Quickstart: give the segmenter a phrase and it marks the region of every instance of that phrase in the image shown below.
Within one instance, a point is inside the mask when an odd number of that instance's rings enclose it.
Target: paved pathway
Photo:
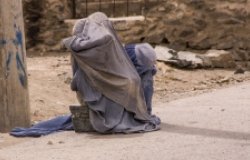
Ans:
[[[238,86],[220,90],[194,97],[179,100],[164,104],[158,105],[155,108],[156,113],[162,118],[162,130],[155,132],[142,134],[118,135],[79,134],[72,132],[66,132],[55,134],[41,138],[35,139],[29,139],[25,142],[20,143],[0,150],[0,160],[250,160],[250,83]]]

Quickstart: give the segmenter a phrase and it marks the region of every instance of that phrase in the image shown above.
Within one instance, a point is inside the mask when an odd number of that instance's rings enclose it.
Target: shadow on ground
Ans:
[[[171,124],[162,123],[161,126],[161,131],[173,133],[183,134],[190,135],[196,135],[200,136],[218,138],[225,139],[242,140],[250,140],[250,133],[237,132],[229,131],[218,130],[202,128],[190,127],[177,125]]]

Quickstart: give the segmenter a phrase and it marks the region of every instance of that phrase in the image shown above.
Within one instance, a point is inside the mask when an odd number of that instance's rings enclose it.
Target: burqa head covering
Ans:
[[[137,44],[135,47],[135,51],[138,63],[144,67],[148,68],[152,68],[156,63],[156,55],[154,50],[151,45],[150,45],[147,43],[143,43],[141,44]]]
[[[147,43],[141,43],[143,44],[139,44],[135,45],[135,51],[137,62],[138,65],[137,70],[139,73],[139,74],[143,74],[144,72],[151,71],[154,75],[156,72],[156,66],[155,68],[156,60],[156,55],[154,50],[152,46]]]
[[[81,19],[77,21],[74,26],[73,29],[72,35],[76,35],[81,33],[83,31],[85,23],[86,23],[86,19]]]
[[[112,28],[112,24],[110,24],[110,21],[109,21],[107,16],[101,12],[97,12],[95,13],[90,15],[87,19],[85,18],[78,20],[75,24],[73,28],[73,33],[71,34],[76,35],[78,34],[83,32],[81,31],[83,31],[87,20],[90,20],[95,22],[99,24],[105,23],[105,26],[108,27]]]
[[[91,15],[85,20],[81,20],[77,22],[74,28],[73,36],[66,39],[64,41],[65,46],[72,51],[72,54],[78,66],[86,75],[86,79],[93,88],[108,98],[117,103],[122,105],[127,111],[133,112],[136,118],[147,121],[150,117],[146,109],[146,104],[141,84],[141,80],[135,68],[130,60],[117,36],[112,24],[108,19],[106,15],[100,12],[98,12]]]

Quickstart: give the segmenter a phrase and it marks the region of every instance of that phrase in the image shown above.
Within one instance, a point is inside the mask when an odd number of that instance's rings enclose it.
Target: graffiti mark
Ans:
[[[27,88],[27,76],[24,64],[24,52],[23,39],[23,35],[21,30],[19,26],[15,23],[14,24],[15,34],[15,38],[13,39],[13,43],[16,47],[17,48],[16,57],[16,62],[18,74],[18,77],[21,84],[24,88]]]
[[[17,46],[18,45],[22,46],[23,44],[23,38],[22,33],[19,27],[18,28],[16,24],[14,24],[14,28],[16,29],[15,37],[16,35],[14,42]]]
[[[23,43],[22,33],[19,29],[17,32],[16,30],[16,36],[17,44],[21,46],[23,46],[22,42]]]
[[[13,43],[18,46],[22,46],[23,44],[23,38],[22,33],[19,27],[15,24],[14,23],[15,35],[15,39],[13,39]]]
[[[24,62],[24,52],[23,39],[23,35],[21,30],[20,27],[18,27],[16,23],[14,23],[15,35],[15,39],[13,39],[14,46],[15,45],[18,47],[16,48],[21,50],[19,50],[22,54],[23,60]]]
[[[16,59],[18,74],[19,80],[21,84],[24,88],[27,88],[27,75],[25,69],[25,68],[21,59],[18,52],[16,54]]]
[[[10,72],[10,66],[12,58],[13,53],[11,52],[9,52],[7,56],[6,63],[6,77],[8,77]]]

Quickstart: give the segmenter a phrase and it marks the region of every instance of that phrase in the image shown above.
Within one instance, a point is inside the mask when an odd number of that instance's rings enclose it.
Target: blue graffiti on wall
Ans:
[[[23,59],[24,62],[24,57],[23,53],[24,49],[23,44],[23,37],[21,29],[15,24],[14,23],[15,35],[15,39],[13,39],[13,42],[16,47],[17,45],[17,50],[19,48],[21,52]]]
[[[15,23],[13,27],[15,32],[15,34],[13,39],[0,39],[0,47],[3,47],[9,44],[10,43],[14,44],[14,45],[16,49],[16,63],[18,78],[20,82],[21,85],[25,88],[27,88],[27,76],[25,68],[24,57],[25,55],[23,41],[24,41],[22,32],[19,26]],[[11,69],[11,64],[14,53],[13,51],[9,51],[6,58],[6,77],[8,77]]]
[[[27,88],[27,76],[24,63],[24,55],[25,57],[24,53],[23,40],[22,30],[21,32],[20,26],[19,28],[16,23],[14,23],[15,35],[15,39],[13,39],[13,43],[16,47],[17,48],[16,57],[16,64],[18,73],[18,77],[21,84],[24,88]],[[22,60],[21,58],[22,56]]]
[[[25,68],[21,59],[17,51],[16,56],[16,61],[18,73],[19,80],[23,87],[27,88],[27,78]]]
[[[19,27],[18,28],[16,24],[14,24],[15,34],[15,39],[13,39],[13,43],[16,45],[18,45],[22,46],[23,44],[23,38],[22,33]]]
[[[6,73],[6,77],[8,77],[9,76],[10,68],[11,61],[13,53],[11,52],[9,52],[7,56],[6,63],[6,68],[7,72]]]

